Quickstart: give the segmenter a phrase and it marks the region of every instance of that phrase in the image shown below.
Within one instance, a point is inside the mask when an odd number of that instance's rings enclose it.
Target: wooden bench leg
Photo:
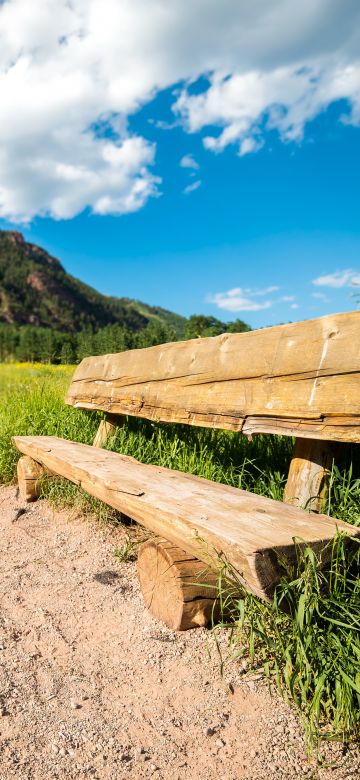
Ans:
[[[308,510],[319,512],[323,510],[326,494],[328,479],[330,473],[335,452],[335,447],[328,441],[297,438],[291,463],[287,482],[284,494],[284,502]]]
[[[180,549],[169,541],[155,537],[140,545],[138,560],[138,572],[141,589],[146,606],[154,617],[162,621],[170,628],[174,630],[184,630],[206,625],[218,615],[217,602],[217,574],[209,570],[204,563]]]
[[[124,424],[125,417],[118,415],[112,415],[107,413],[104,418],[100,423],[93,442],[93,446],[100,448],[104,446],[111,437],[115,435],[117,428]]]
[[[17,473],[20,496],[23,501],[28,502],[34,501],[39,497],[41,489],[41,479],[45,473],[45,471],[43,467],[29,456],[22,456],[19,460],[17,466]]]

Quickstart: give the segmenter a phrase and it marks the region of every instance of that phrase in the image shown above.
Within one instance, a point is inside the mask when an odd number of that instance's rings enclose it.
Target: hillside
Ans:
[[[25,241],[21,233],[14,231],[0,231],[0,322],[19,325],[32,325],[52,328],[65,332],[76,332],[89,326],[96,330],[110,324],[118,323],[133,331],[141,330],[154,319],[173,326],[177,334],[181,335],[185,322],[185,318],[159,307],[153,307],[131,299],[110,297],[103,295],[66,272],[59,260],[53,257],[40,247]]]

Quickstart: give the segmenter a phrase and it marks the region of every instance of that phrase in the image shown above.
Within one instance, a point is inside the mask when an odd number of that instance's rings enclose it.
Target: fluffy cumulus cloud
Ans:
[[[208,296],[207,302],[216,304],[218,308],[232,313],[246,311],[252,311],[254,312],[270,308],[274,302],[272,299],[261,300],[262,298],[279,290],[279,286],[270,286],[263,289],[239,288],[233,288],[225,292],[219,292]]]
[[[313,284],[317,286],[323,286],[332,288],[355,287],[360,285],[360,273],[350,269],[344,269],[346,270],[337,271],[331,274],[326,274],[318,277],[313,280]],[[320,297],[320,293],[316,295],[314,292],[313,297]]]
[[[36,0],[6,0],[0,3],[0,216],[21,222],[39,214],[69,219],[87,207],[100,214],[120,214],[139,209],[159,188],[159,180],[154,174],[155,147],[145,138],[128,133],[128,118],[163,89],[177,85],[173,108],[175,121],[180,121],[187,132],[201,132],[205,148],[217,152],[234,143],[240,155],[255,153],[264,142],[264,128],[275,128],[284,140],[301,138],[305,123],[338,98],[348,99],[347,122],[360,121],[360,6],[357,0],[304,0],[297,4],[289,0],[221,0],[155,0]]]
[[[124,41],[124,50],[117,61],[115,32],[111,30],[111,17],[115,13],[115,28],[121,24],[120,13],[116,14],[116,3],[103,1],[103,17],[100,3],[77,0],[71,4],[62,0],[38,0],[35,5],[23,0],[9,0],[0,6],[0,101],[2,109],[2,120],[0,124],[0,215],[14,221],[26,221],[38,214],[61,218],[71,218],[88,206],[97,214],[122,214],[139,209],[157,189],[158,180],[151,171],[156,147],[145,139],[128,133],[126,129],[126,117],[141,98],[134,76],[127,81],[121,61],[126,59],[126,35]],[[143,89],[151,89],[142,79]]]
[[[276,129],[283,140],[298,140],[302,138],[305,124],[328,106],[331,102],[344,98],[348,99],[352,107],[346,121],[358,123],[360,116],[360,62],[340,69],[330,56],[326,65],[320,60],[300,69],[294,65],[272,69],[268,72],[254,71],[243,74],[216,74],[212,76],[211,84],[204,94],[192,95],[184,88],[174,107],[181,115],[189,131],[196,132],[213,125],[223,127],[220,133],[204,136],[204,146],[214,151],[221,151],[230,144],[238,143],[240,156],[260,149],[263,144],[261,133],[265,130]]]
[[[180,166],[184,168],[190,169],[194,171],[198,170],[200,166],[191,154],[186,154],[188,155],[184,155],[180,161]]]

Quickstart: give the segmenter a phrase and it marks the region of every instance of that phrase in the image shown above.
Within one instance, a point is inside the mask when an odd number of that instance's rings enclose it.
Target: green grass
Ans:
[[[114,549],[114,555],[117,560],[121,563],[132,561],[136,560],[137,547],[141,542],[135,540],[128,535],[123,545]]]
[[[298,546],[298,566],[288,569],[277,587],[272,603],[268,604],[245,592],[234,571],[225,565],[219,575],[219,591],[221,602],[221,620],[213,630],[216,641],[219,630],[229,629],[228,653],[231,658],[249,656],[251,669],[262,668],[270,681],[274,682],[285,699],[294,703],[303,722],[310,749],[319,747],[320,739],[336,739],[344,742],[359,739],[360,675],[360,582],[359,578],[360,540],[355,540],[350,548],[344,535],[338,534],[331,545],[330,561],[324,564],[311,548]],[[217,640],[222,669],[228,659],[224,659]]]
[[[281,499],[292,448],[290,439],[269,436],[256,437],[252,443],[232,432],[195,428],[177,425],[165,425],[129,418],[126,425],[121,427],[107,445],[109,449],[131,455],[144,463],[151,463],[193,473],[210,479],[257,492],[277,499]],[[54,435],[85,443],[92,444],[102,413],[90,413],[65,406],[64,397],[74,368],[25,364],[21,365],[2,365],[0,372],[0,480],[5,484],[14,480],[16,464],[19,454],[11,444],[11,436],[16,435]],[[57,490],[57,501],[60,494]]]
[[[358,573],[359,547],[346,555],[342,537],[334,542],[330,567],[323,569],[321,563],[310,549],[300,552],[298,570],[288,571],[277,589],[273,603],[268,605],[237,587],[237,598],[230,604],[229,652],[239,655],[247,654],[254,667],[263,666],[267,674],[296,705],[304,721],[309,738],[314,743],[319,735],[346,740],[358,737],[360,692],[360,597]],[[141,461],[181,470],[281,500],[292,451],[292,441],[287,437],[257,436],[251,443],[236,433],[154,423],[129,418],[107,445],[109,449],[131,455]],[[54,435],[91,444],[102,415],[73,409],[64,405],[64,398],[73,368],[36,365],[1,365],[0,373],[0,481],[7,484],[14,480],[18,453],[11,444],[11,435]],[[333,466],[327,502],[327,513],[360,526],[360,468],[358,447],[344,444],[342,468]],[[100,502],[91,498],[66,480],[44,480],[43,493],[56,505],[70,504],[85,513],[96,514],[100,520],[115,522],[120,519],[116,512]],[[131,541],[118,551],[118,560],[127,560],[134,552]]]

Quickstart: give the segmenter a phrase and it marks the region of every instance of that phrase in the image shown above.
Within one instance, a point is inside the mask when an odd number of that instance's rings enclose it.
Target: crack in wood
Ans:
[[[199,373],[183,374],[161,377],[141,379],[136,377],[129,381],[125,381],[123,376],[107,378],[101,377],[80,378],[72,380],[72,384],[83,383],[83,384],[112,385],[117,389],[132,387],[140,387],[143,385],[168,383],[171,384],[177,383],[179,379],[194,378],[195,383],[184,383],[181,387],[201,386],[215,384],[224,384],[228,382],[240,382],[276,380],[295,381],[309,381],[325,377],[327,378],[343,376],[360,376],[360,373],[358,369],[342,371],[337,371],[336,368],[332,369],[324,369],[319,368],[306,371],[287,373],[261,373],[249,375],[241,375],[237,374],[231,375],[221,378],[211,378],[198,381],[197,378],[202,376],[203,372]]]

